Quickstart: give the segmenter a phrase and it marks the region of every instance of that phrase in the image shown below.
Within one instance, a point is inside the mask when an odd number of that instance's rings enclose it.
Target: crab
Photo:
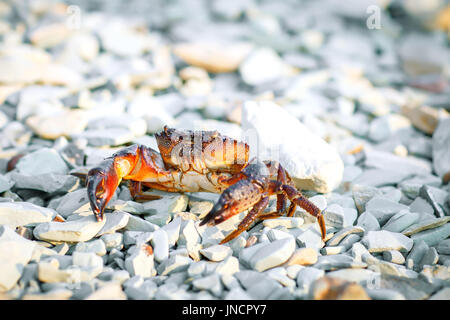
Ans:
[[[143,186],[154,189],[170,192],[202,192],[222,193],[211,210],[199,224],[211,226],[216,225],[243,211],[251,209],[234,231],[229,234],[222,240],[221,244],[230,241],[249,228],[254,221],[276,218],[286,213],[287,217],[292,217],[298,205],[317,219],[323,240],[326,235],[325,221],[320,209],[298,191],[289,175],[280,163],[273,161],[261,162],[253,159],[249,161],[249,144],[222,135],[217,131],[183,131],[166,127],[160,132],[155,134],[159,152],[149,147],[136,144],[125,148],[105,159],[96,167],[89,170],[86,181],[89,201],[92,209],[98,221],[103,221],[105,208],[122,180],[128,180],[130,184],[130,192],[133,198],[141,201],[158,199],[158,196],[150,195],[143,192]],[[272,195],[276,195],[276,210],[268,213],[264,212]],[[288,208],[286,200],[291,201]]]

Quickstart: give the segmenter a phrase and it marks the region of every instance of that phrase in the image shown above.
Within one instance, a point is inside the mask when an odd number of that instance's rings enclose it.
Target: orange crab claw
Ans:
[[[120,182],[120,177],[118,176],[114,167],[114,159],[106,159],[101,163],[99,167],[94,168],[89,171],[87,177],[87,192],[91,207],[98,221],[102,221],[105,207],[112,197]]]

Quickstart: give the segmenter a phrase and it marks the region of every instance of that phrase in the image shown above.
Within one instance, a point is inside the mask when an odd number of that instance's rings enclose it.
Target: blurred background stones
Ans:
[[[450,2],[445,0],[308,0],[271,1],[267,0],[138,0],[122,1],[90,0],[67,1],[47,0],[27,1],[11,0],[0,2],[0,271],[0,298],[17,299],[449,299],[450,237]],[[199,227],[199,220],[208,212],[219,195],[202,193],[184,195],[161,193],[163,199],[143,204],[133,201],[126,184],[119,187],[109,205],[106,221],[99,223],[91,216],[82,174],[124,146],[139,143],[158,149],[154,135],[166,125],[181,129],[212,130],[250,143],[252,155],[283,162],[299,188],[323,211],[329,234],[322,242],[315,219],[299,208],[291,219],[285,217],[258,223],[227,245],[217,245],[244,217],[245,212],[214,228]]]

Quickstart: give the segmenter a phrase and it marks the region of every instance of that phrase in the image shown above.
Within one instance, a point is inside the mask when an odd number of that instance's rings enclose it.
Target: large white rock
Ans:
[[[4,292],[10,290],[17,282],[21,276],[24,266],[27,265],[31,258],[35,247],[35,243],[20,236],[10,228],[6,226],[0,226],[0,292]]]
[[[328,144],[322,139],[311,132],[296,118],[275,103],[268,101],[247,101],[244,106],[242,116],[243,140],[250,144],[250,157],[257,157],[261,160],[278,160],[289,173],[298,188],[312,190],[325,193],[331,191],[339,185],[343,177],[344,165],[336,149]]]

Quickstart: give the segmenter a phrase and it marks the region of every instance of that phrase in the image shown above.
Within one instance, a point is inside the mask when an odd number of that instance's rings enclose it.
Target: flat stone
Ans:
[[[286,287],[290,287],[294,288],[296,286],[296,282],[288,277],[287,274],[286,269],[281,267],[277,267],[264,272],[270,277],[270,278],[279,282],[282,286]]]
[[[327,246],[334,246],[339,245],[339,244],[343,238],[344,239],[347,235],[352,234],[357,234],[364,233],[365,229],[361,227],[357,226],[350,226],[342,229],[334,235],[331,239],[327,241]]]
[[[92,252],[98,255],[99,256],[104,256],[106,253],[106,247],[104,241],[103,241],[99,239],[95,239],[87,242],[78,242],[75,247],[75,252]]]
[[[322,241],[320,233],[312,228],[309,228],[300,234],[296,239],[298,246],[303,247],[309,248],[318,249],[322,248],[324,246],[324,242]]]
[[[185,195],[179,195],[177,196],[169,197],[165,197],[161,199],[151,201],[144,203],[144,209],[143,213],[151,214],[155,214],[165,212],[173,213],[178,212],[182,212],[186,211],[189,198]]]
[[[239,261],[236,257],[229,255],[229,256],[219,263],[216,268],[214,272],[219,274],[226,275],[232,275],[240,271],[240,266]]]
[[[268,102],[247,102],[243,107],[242,128],[249,135],[247,140],[250,144],[250,152],[258,151],[261,161],[265,158],[278,160],[289,173],[297,187],[302,190],[313,190],[326,193],[337,187],[341,181],[343,173],[343,163],[335,149],[313,134],[294,117],[274,103]],[[277,128],[274,123],[283,124],[283,129]],[[280,146],[279,141],[286,142]],[[300,140],[296,138],[300,136],[304,138]],[[252,145],[257,141],[258,145]]]
[[[318,279],[319,279],[325,275],[325,271],[314,267],[305,267],[298,272],[297,279],[297,283],[298,287],[302,288],[307,291],[309,290],[311,284]]]
[[[286,263],[287,266],[298,265],[306,266],[315,264],[317,262],[318,258],[317,250],[316,250],[312,248],[300,248],[295,251]]]
[[[402,129],[411,127],[411,122],[405,117],[399,114],[389,114],[379,117],[377,117],[371,121],[369,131],[369,135],[368,135],[370,139],[376,142],[380,142],[386,140],[397,131]]]
[[[278,240],[271,243],[261,248],[253,254],[249,261],[250,266],[254,269],[260,272],[274,267],[286,262],[293,253],[295,249],[295,240],[292,238],[285,238],[287,239]]]
[[[390,275],[385,275],[380,278],[380,288],[385,289],[389,289],[394,290],[401,293],[407,300],[420,300],[425,299],[431,295],[431,293],[435,291],[435,286],[429,284],[429,283],[418,278],[414,279]]]
[[[53,149],[47,148],[42,148],[38,150],[24,156],[20,159],[16,165],[16,168],[19,173],[26,175],[37,175],[49,173],[60,174],[64,174],[68,173],[68,167],[57,151]]]
[[[93,215],[85,217],[76,220],[65,222],[47,222],[39,224],[33,231],[34,236],[40,240],[57,242],[61,241],[70,242],[74,242],[87,241],[93,238],[104,225],[105,224],[105,220],[98,222]]]
[[[0,292],[5,292],[13,288],[21,276],[25,266],[26,266],[32,257],[35,247],[35,243],[20,236],[9,227],[3,224],[0,228],[0,267],[2,271],[0,275]]]
[[[207,248],[200,250],[200,253],[209,260],[217,262],[222,261],[228,256],[230,255],[232,251],[230,247],[222,245],[214,245]]]
[[[343,253],[347,251],[347,247],[342,245],[337,245],[339,246],[335,246],[325,247],[320,249],[320,253],[323,255],[328,255],[339,254]]]
[[[189,212],[198,215],[199,219],[201,219],[205,217],[211,210],[214,205],[214,203],[210,201],[189,201],[189,205],[190,209]]]
[[[447,240],[440,241],[438,245],[437,246],[437,250],[439,253],[440,254],[445,254],[450,255],[450,239],[445,239]]]
[[[432,247],[427,250],[419,263],[418,268],[418,270],[422,270],[425,265],[433,266],[434,265],[438,262],[439,256],[435,248]]]
[[[15,188],[22,189],[26,189],[37,190],[45,192],[51,194],[60,194],[73,191],[79,186],[79,180],[76,176],[58,174],[52,173],[48,173],[36,175],[26,175],[18,173],[13,171],[8,175],[14,182]]]
[[[96,235],[97,237],[102,235],[115,233],[118,230],[125,228],[125,226],[127,226],[129,219],[130,215],[125,212],[118,210],[114,211],[105,215],[105,220],[106,220],[105,224],[102,228]]]
[[[398,250],[402,252],[406,252],[410,251],[413,245],[413,240],[407,237],[402,234],[383,230],[381,231],[369,231],[363,238],[361,242],[368,248],[369,252],[380,252],[392,250]]]
[[[189,265],[192,261],[189,257],[178,255],[174,255],[167,258],[169,259],[164,260],[161,264],[157,266],[157,270],[159,275],[168,275],[173,273],[178,272],[184,271],[188,269]]]
[[[76,139],[86,139],[89,145],[94,147],[111,146],[115,146],[120,145],[131,142],[135,137],[134,133],[130,130],[121,128],[109,128],[107,129],[102,129],[88,130],[81,132],[83,133],[72,134],[71,138]]]
[[[423,240],[424,241],[430,246],[432,246],[436,245],[441,241],[449,237],[450,235],[450,223],[445,224],[438,227],[419,232],[411,235],[411,239],[415,241]]]
[[[161,262],[168,258],[169,254],[169,241],[168,236],[165,230],[161,229],[157,229],[153,234],[152,238],[151,243],[154,249],[154,257],[157,262]]]
[[[369,211],[379,222],[381,226],[385,224],[391,217],[402,210],[407,210],[408,208],[407,206],[397,203],[386,198],[381,196],[379,198],[378,196],[371,199],[366,205],[366,211]]]
[[[125,226],[125,230],[133,231],[137,231],[152,232],[160,228],[156,225],[145,220],[134,215],[129,215],[129,219],[127,225]]]
[[[420,197],[416,197],[414,201],[409,205],[410,209],[411,212],[422,213],[431,214],[429,215],[434,215],[434,210],[432,206],[423,198],[419,196]]]
[[[345,268],[363,268],[367,266],[365,263],[359,262],[351,256],[346,254],[338,254],[334,255],[320,256],[317,262],[314,266],[316,268],[328,271],[333,270]]]
[[[130,256],[125,259],[125,267],[132,277],[137,275],[144,278],[149,277],[156,275],[156,271],[154,269],[154,256],[150,246],[144,244],[140,244],[133,252]]]
[[[202,278],[195,279],[192,283],[193,287],[194,288],[198,290],[207,290],[211,292],[212,294],[216,296],[220,296],[223,289],[222,286],[219,275],[217,274],[213,274]]]
[[[365,185],[375,187],[379,187],[391,185],[395,185],[399,183],[412,175],[408,172],[403,172],[397,171],[393,169],[365,169],[363,173],[353,180],[352,184]]]
[[[55,210],[65,218],[66,218],[76,212],[82,211],[86,211],[90,210],[90,207],[86,188],[82,188],[68,193],[62,197],[59,203],[56,207]]]
[[[366,291],[372,300],[405,300],[405,297],[400,293],[394,290],[390,289],[389,289],[367,288]]]
[[[83,267],[91,267],[99,270],[98,275],[103,269],[103,259],[98,255],[94,252],[85,252],[75,251],[72,255],[72,261],[73,265]]]
[[[356,209],[350,208],[345,208],[335,203],[329,205],[323,213],[325,220],[326,224],[331,226],[340,227],[345,227],[353,225],[353,224],[357,217],[357,213]]]
[[[3,175],[0,174],[0,193],[2,193],[6,191],[11,189],[14,185],[15,183],[10,177]]]
[[[329,277],[342,280],[354,282],[364,286],[370,286],[374,282],[376,282],[379,275],[375,272],[371,270],[367,269],[344,268],[344,269],[337,270],[328,272],[327,275]]]
[[[418,172],[422,172],[431,173],[432,170],[431,165],[428,161],[424,160],[414,157],[401,157],[388,152],[372,150],[364,149],[365,155],[365,165],[370,168],[377,168],[381,169],[388,168],[396,168],[400,172],[407,175],[413,175]]]
[[[376,231],[380,230],[380,225],[377,219],[372,215],[370,211],[364,211],[359,217],[357,221],[357,226],[364,228],[367,232],[370,231]]]
[[[449,206],[445,204],[446,199],[449,197],[449,193],[441,189],[430,186],[424,184],[421,188],[419,194],[431,205],[434,210],[434,214],[438,217],[443,217],[450,212]]]
[[[297,228],[303,225],[304,220],[302,218],[298,217],[278,217],[280,218],[264,220],[262,224],[266,227],[274,228],[280,226],[287,228]]]
[[[383,227],[382,229],[387,231],[394,232],[401,232],[403,231],[418,221],[420,216],[417,212],[411,212],[408,210],[402,210],[390,218]]]
[[[448,146],[450,142],[450,118],[446,118],[439,121],[439,123],[433,135],[432,142],[432,148],[433,168],[439,177],[443,178],[447,176],[448,181],[448,174],[450,171],[450,152]]]
[[[171,246],[175,245],[178,240],[179,236],[182,219],[180,218],[176,218],[164,226],[160,228],[167,232],[169,244]]]
[[[123,246],[123,234],[121,233],[107,233],[103,235],[99,238],[105,243],[106,250],[109,252],[114,248],[121,250]]]
[[[283,231],[276,229],[270,229],[266,234],[268,239],[273,242],[274,241],[290,237],[294,237],[293,236],[291,233]]]
[[[363,213],[366,209],[366,203],[371,199],[376,196],[381,196],[382,194],[381,190],[376,189],[378,188],[362,185],[354,184],[352,187],[352,196],[359,213]]]
[[[415,271],[419,270],[419,264],[422,259],[426,253],[428,251],[429,247],[423,240],[419,240],[419,241],[414,242],[412,249],[409,253],[406,258],[406,267],[410,269],[417,270]]]
[[[418,222],[412,225],[405,230],[401,232],[405,235],[410,236],[415,234],[429,229],[433,229],[438,227],[444,225],[450,221],[450,217],[442,217],[444,218],[430,219],[426,219]]]
[[[0,224],[10,226],[11,228],[15,228],[21,226],[30,225],[34,225],[40,223],[52,221],[57,214],[54,210],[43,207],[38,206],[30,203],[24,202],[14,202],[10,203],[6,202],[2,202],[0,205]]]

